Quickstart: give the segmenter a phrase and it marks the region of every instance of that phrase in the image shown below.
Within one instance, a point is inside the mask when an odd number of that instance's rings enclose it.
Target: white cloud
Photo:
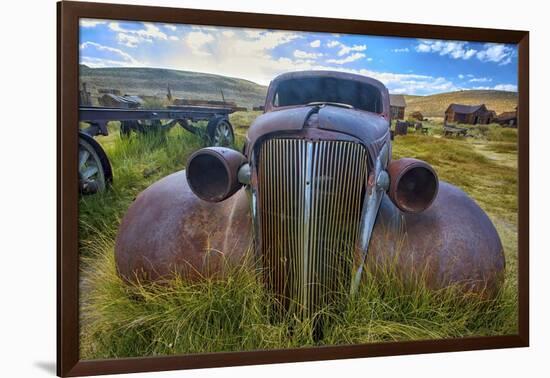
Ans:
[[[257,39],[261,37],[263,33],[263,31],[261,30],[251,29],[247,29],[249,30],[245,30],[245,32],[246,36],[253,39]]]
[[[386,85],[391,93],[406,94],[429,94],[445,92],[456,90],[459,88],[454,83],[443,77],[434,77],[429,75],[411,74],[405,74],[386,72],[381,72],[364,69],[353,71],[353,72],[372,77],[380,81]]]
[[[140,30],[136,33],[144,38],[148,38],[165,40],[167,39],[167,35],[161,31],[160,30],[157,26],[151,23],[144,23],[145,29],[146,30]]]
[[[80,26],[86,28],[92,28],[98,25],[105,24],[106,24],[106,21],[90,19],[80,19]]]
[[[347,54],[351,52],[358,51],[364,51],[368,48],[367,47],[366,45],[357,45],[349,46],[342,44],[341,43],[341,48],[339,52],[338,51],[338,56],[342,56]]]
[[[517,92],[517,85],[511,84],[499,84],[492,87],[488,86],[477,86],[472,88],[472,89],[479,90],[496,90],[513,92]]]
[[[235,32],[231,30],[225,30],[221,32],[224,37],[230,38],[234,36],[235,34]]]
[[[176,36],[172,36],[174,35],[170,36],[169,35],[169,39],[173,41],[177,41],[180,39]]]
[[[514,48],[503,44],[485,43],[482,50],[477,50],[473,48],[470,48],[468,42],[454,41],[428,40],[420,40],[415,49],[417,52],[426,53],[437,53],[442,56],[447,55],[455,59],[460,59],[467,60],[475,56],[478,59],[483,62],[494,62],[500,65],[510,64],[515,53]]]
[[[141,64],[129,54],[119,49],[99,44],[99,43],[87,41],[81,44],[80,47],[83,55],[87,49],[91,49],[105,53],[112,56],[111,60],[110,58],[105,58],[99,60],[108,61],[119,62],[128,66],[135,66]],[[92,57],[87,59],[93,59]]]
[[[176,31],[177,29],[178,28],[174,25],[170,24],[164,24],[163,26],[168,29],[172,31]]]
[[[134,35],[131,35],[123,33],[118,33],[117,35],[117,39],[118,43],[124,45],[128,47],[135,48],[139,44],[140,40],[140,38]]]
[[[191,29],[200,31],[211,32],[217,32],[221,29],[220,28],[213,26],[196,25],[192,25],[191,28]]]
[[[465,77],[465,75],[463,74],[459,74],[458,77],[460,79],[464,79]]]
[[[469,82],[476,83],[482,83],[491,82],[492,80],[492,78],[481,77],[477,78],[476,77],[469,79]]]
[[[498,44],[488,43],[484,45],[484,50],[477,52],[476,57],[480,60],[484,62],[495,62],[500,64],[498,65],[505,65],[511,63],[512,57],[514,53],[514,48],[510,47],[503,44]]]
[[[313,41],[310,44],[311,47],[316,48],[320,47],[321,43],[322,42],[318,39]]]
[[[409,48],[396,48],[391,50],[392,52],[401,53],[409,52]]]
[[[419,52],[428,53],[426,52],[431,52],[431,46],[427,44],[422,43],[416,46],[416,51]]]
[[[106,59],[86,56],[82,56],[80,63],[84,64],[89,67],[94,68],[118,67],[134,67],[139,65],[128,64],[128,62],[119,60],[111,59]]]
[[[414,49],[418,52],[425,53],[437,53],[442,56],[446,56],[447,55],[455,59],[459,59],[468,60],[476,54],[477,50],[469,48],[468,49],[467,42],[453,41],[429,40],[421,40]]]
[[[336,64],[340,65],[352,62],[361,59],[365,57],[365,54],[361,53],[353,53],[355,54],[351,54],[344,58],[340,59],[330,59],[326,60],[326,63],[332,64]]]
[[[336,41],[332,40],[327,43],[327,47],[332,48],[337,47],[341,48],[340,49],[337,54],[339,56],[343,56],[348,54],[351,52],[359,52],[367,50],[367,46],[363,44],[364,45],[354,45],[352,46],[346,45],[338,41]]]
[[[202,31],[196,31],[190,32],[186,35],[185,41],[187,45],[192,51],[195,55],[208,56],[212,54],[208,51],[204,51],[203,47],[209,43],[214,41],[216,39],[210,33],[206,33]]]
[[[310,53],[300,50],[296,50],[293,52],[293,56],[296,58],[301,59],[315,59],[323,55],[322,53]]]
[[[264,32],[256,43],[262,50],[272,49],[282,44],[284,44],[296,39],[301,38],[301,36],[295,33],[289,32],[277,31]]]
[[[305,55],[301,58],[296,58],[291,55],[287,58],[276,58],[271,54],[274,48],[303,37],[296,32],[260,30],[226,30],[222,27],[216,32],[190,31],[182,37],[183,43],[189,50],[183,51],[174,48],[169,54],[165,54],[157,66],[210,73],[242,78],[266,85],[277,74],[298,69],[308,69],[315,63]],[[230,31],[234,34],[223,33],[224,31]]]
[[[499,85],[495,85],[494,89],[497,90],[507,91],[516,92],[518,91],[517,85],[509,84],[497,84]]]
[[[169,40],[168,36],[158,28],[155,24],[145,22],[141,24],[145,27],[142,29],[128,29],[123,27],[117,22],[109,22],[109,29],[119,34],[117,36],[117,41],[121,44],[130,47],[135,47],[142,42],[147,42],[151,43],[155,40]]]

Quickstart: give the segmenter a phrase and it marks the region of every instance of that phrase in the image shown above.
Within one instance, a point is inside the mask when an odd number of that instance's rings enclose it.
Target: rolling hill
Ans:
[[[485,104],[489,110],[493,110],[498,114],[507,111],[513,111],[517,104],[517,92],[512,92],[492,90],[462,90],[464,91],[451,92],[426,96],[413,96],[405,95],[405,99],[407,104],[406,111],[406,115],[418,110],[426,117],[443,117],[446,109],[451,103],[455,103],[467,105],[472,105]]]
[[[254,106],[263,105],[265,98],[267,87],[242,79],[204,73],[154,68],[131,68],[127,67],[113,68],[92,68],[80,64],[80,81],[87,84],[88,89],[94,98],[98,96],[98,89],[117,89],[126,94],[155,96],[165,100],[168,86],[174,98],[210,100],[222,100],[222,90],[226,101],[236,102],[240,106],[244,106],[250,109]],[[425,96],[404,95],[407,103],[406,115],[414,111],[420,111],[425,117],[443,117],[445,109],[452,103],[457,103],[469,105],[484,104],[489,108],[499,113],[513,110],[517,104],[517,93],[493,90],[466,90]]]
[[[222,90],[226,101],[234,101],[240,106],[251,107],[264,104],[267,87],[242,79],[210,74],[167,69],[151,68],[92,68],[80,64],[80,82],[85,83],[94,98],[98,95],[98,89],[118,89],[124,94],[156,96],[162,99],[166,98],[167,87],[170,87],[173,97],[177,98],[211,100],[222,100]]]

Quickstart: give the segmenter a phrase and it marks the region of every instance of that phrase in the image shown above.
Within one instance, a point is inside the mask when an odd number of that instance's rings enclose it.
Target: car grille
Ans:
[[[263,277],[268,288],[275,296],[279,308],[286,313],[290,310],[303,316],[313,316],[326,306],[334,302],[335,294],[348,292],[349,288],[354,247],[358,232],[367,171],[367,152],[361,144],[345,141],[311,141],[300,139],[270,139],[263,143],[259,154],[258,177],[259,220],[261,236],[260,247]]]

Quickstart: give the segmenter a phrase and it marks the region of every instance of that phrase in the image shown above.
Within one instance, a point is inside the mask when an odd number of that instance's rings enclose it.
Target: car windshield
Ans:
[[[377,113],[383,112],[380,92],[375,86],[362,82],[353,80],[329,77],[312,77],[310,78],[294,78],[282,81],[277,86],[273,101],[273,106],[278,107],[304,105],[313,103],[318,104],[326,103],[331,104],[345,104],[357,109]]]

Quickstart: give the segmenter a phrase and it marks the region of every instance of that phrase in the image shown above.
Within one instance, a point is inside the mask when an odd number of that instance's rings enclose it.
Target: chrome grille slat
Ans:
[[[258,190],[261,239],[261,252],[264,276],[267,286],[275,295],[283,310],[295,309],[303,316],[309,316],[329,304],[335,293],[343,289],[340,285],[349,283],[354,244],[358,234],[363,193],[367,171],[367,155],[363,145],[345,141],[311,141],[300,139],[281,139],[268,139],[260,147],[258,167]]]

